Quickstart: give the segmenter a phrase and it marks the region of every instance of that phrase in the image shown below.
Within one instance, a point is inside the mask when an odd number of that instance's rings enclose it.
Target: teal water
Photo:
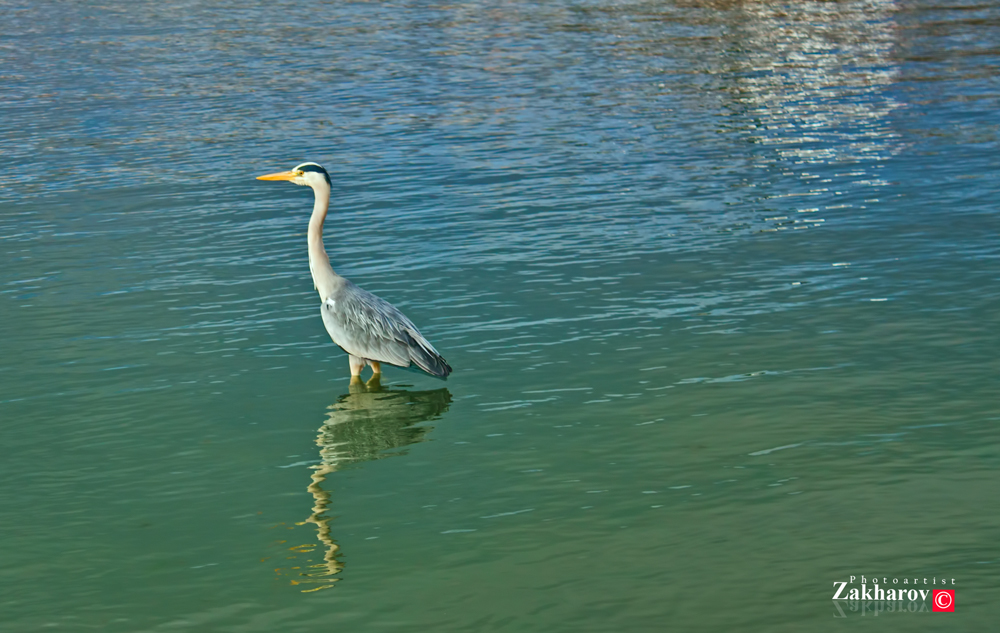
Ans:
[[[995,2],[425,3],[133,3],[117,6],[42,2],[5,4],[0,43],[0,337],[0,525],[0,631],[840,631],[844,619],[876,631],[988,630],[995,620],[1000,514],[995,501],[1000,445],[996,391],[1000,170],[1000,5]],[[307,160],[324,163],[335,182],[326,243],[336,270],[401,307],[456,369],[447,383],[389,368],[380,388],[349,388],[347,361],[323,330],[304,252],[309,190],[253,179]],[[956,581],[956,614],[930,613],[930,603],[833,603],[834,582],[863,576]]]

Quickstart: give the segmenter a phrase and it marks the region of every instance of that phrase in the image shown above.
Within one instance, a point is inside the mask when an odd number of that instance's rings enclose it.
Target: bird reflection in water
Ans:
[[[392,450],[422,441],[433,427],[416,425],[437,418],[447,410],[451,402],[451,393],[445,388],[429,391],[408,391],[382,387],[379,374],[375,374],[366,384],[357,377],[353,377],[348,393],[340,396],[336,402],[328,407],[327,418],[318,431],[316,442],[319,447],[320,463],[314,466],[308,490],[314,498],[312,514],[298,525],[314,524],[319,544],[302,544],[289,549],[296,554],[291,559],[321,550],[324,561],[275,571],[297,573],[298,577],[290,582],[295,585],[316,585],[301,591],[312,592],[333,586],[344,566],[340,559],[340,548],[329,532],[331,517],[325,514],[331,502],[331,494],[321,486],[328,475],[351,464],[403,454]]]

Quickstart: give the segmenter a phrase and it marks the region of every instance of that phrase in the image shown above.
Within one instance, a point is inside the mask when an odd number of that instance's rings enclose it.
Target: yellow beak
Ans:
[[[286,172],[273,173],[257,177],[258,180],[279,181],[289,181],[300,175],[299,172],[293,171],[284,171]]]

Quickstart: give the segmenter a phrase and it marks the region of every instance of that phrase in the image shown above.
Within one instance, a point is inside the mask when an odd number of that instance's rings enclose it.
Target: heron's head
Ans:
[[[259,180],[278,180],[289,181],[295,184],[300,185],[309,186],[313,188],[327,187],[331,187],[331,180],[326,170],[320,165],[316,163],[308,162],[299,165],[288,171],[264,175],[256,178]]]

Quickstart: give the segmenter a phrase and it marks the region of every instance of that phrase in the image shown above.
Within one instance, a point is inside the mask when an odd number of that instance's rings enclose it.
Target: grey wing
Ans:
[[[361,358],[408,368],[413,364],[432,375],[444,378],[453,370],[437,351],[420,333],[414,324],[394,306],[377,296],[360,288],[346,280],[323,304],[321,310],[324,323],[333,341],[348,353]]]

